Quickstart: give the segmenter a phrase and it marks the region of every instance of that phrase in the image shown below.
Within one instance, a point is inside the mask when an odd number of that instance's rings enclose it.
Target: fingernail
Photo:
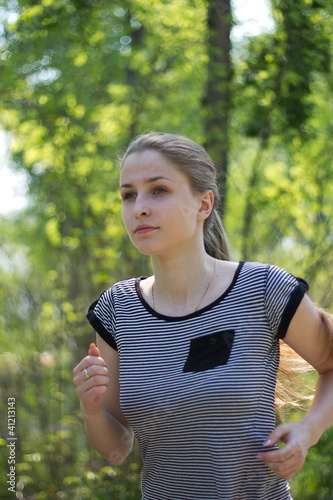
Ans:
[[[91,343],[89,348],[92,348],[97,346],[93,343]]]
[[[272,442],[270,439],[267,439],[263,444],[264,448],[265,447],[269,446]]]

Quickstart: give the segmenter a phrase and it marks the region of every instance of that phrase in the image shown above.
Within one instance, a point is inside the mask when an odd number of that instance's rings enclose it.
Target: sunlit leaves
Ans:
[[[45,228],[45,232],[48,238],[51,245],[57,247],[59,247],[61,243],[61,236],[59,230],[59,224],[57,219],[56,218],[52,218],[46,223]]]
[[[249,41],[248,48],[248,54],[245,61],[240,64],[241,74],[238,78],[240,82],[244,82],[246,95],[253,98],[256,94],[257,104],[252,100],[252,114],[250,122],[245,126],[249,136],[258,136],[263,129],[269,129],[274,133],[283,133],[290,130],[304,135],[304,123],[311,115],[311,109],[307,97],[310,92],[310,86],[315,71],[327,73],[329,69],[330,53],[329,49],[331,37],[326,29],[330,24],[328,16],[323,14],[317,5],[301,0],[297,2],[281,1],[275,3],[274,11],[278,30],[273,34],[256,37]],[[248,94],[252,86],[255,93]]]

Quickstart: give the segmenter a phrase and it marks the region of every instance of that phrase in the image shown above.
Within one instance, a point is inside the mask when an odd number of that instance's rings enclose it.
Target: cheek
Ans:
[[[179,221],[187,226],[191,226],[196,224],[197,220],[198,208],[194,205],[193,200],[185,200],[181,202],[180,202],[177,208],[177,217]]]
[[[127,207],[123,205],[122,208],[122,219],[125,226],[127,229],[129,222],[129,211]]]

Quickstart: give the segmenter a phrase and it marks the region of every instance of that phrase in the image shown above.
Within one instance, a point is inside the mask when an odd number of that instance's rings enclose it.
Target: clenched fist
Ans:
[[[100,355],[99,350],[93,342],[90,346],[88,355],[73,369],[74,378],[73,380],[81,401],[81,410],[84,415],[88,415],[99,411],[103,406],[103,396],[106,392],[109,381],[108,375],[108,371],[106,367],[106,363]]]

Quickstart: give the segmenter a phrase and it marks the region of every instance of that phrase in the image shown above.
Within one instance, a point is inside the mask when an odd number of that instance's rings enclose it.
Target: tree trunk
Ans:
[[[228,127],[230,107],[230,91],[231,71],[230,50],[231,48],[230,37],[232,18],[230,0],[210,0],[208,8],[208,60],[206,92],[203,101],[204,121],[205,135],[206,139],[205,146],[211,156],[216,164],[218,171],[219,185],[222,203],[221,206],[221,215],[223,216],[226,187],[228,168],[228,151],[229,147],[228,132]]]

